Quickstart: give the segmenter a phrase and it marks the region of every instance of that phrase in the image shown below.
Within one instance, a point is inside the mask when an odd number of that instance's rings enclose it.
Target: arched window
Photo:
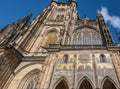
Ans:
[[[32,81],[28,84],[27,89],[34,89],[34,81]]]
[[[28,84],[27,89],[35,89],[36,85],[38,81],[38,75],[35,75]]]
[[[68,55],[66,53],[63,57],[64,63],[68,63]]]
[[[49,46],[49,44],[55,44],[57,41],[57,33],[55,32],[51,32],[47,34],[45,38],[45,41],[44,46]]]
[[[39,79],[39,73],[40,71],[36,69],[37,70],[34,70],[30,72],[25,76],[24,77],[20,83],[17,89],[36,89]]]
[[[74,32],[72,37],[71,44],[76,45],[102,45],[102,40],[101,36],[98,32],[93,29],[88,28],[84,28],[82,29],[78,29]]]
[[[100,62],[103,63],[107,63],[106,56],[103,54],[101,54],[100,57]]]
[[[77,44],[78,39],[77,41],[77,35],[75,35],[74,34],[72,43],[73,45]]]
[[[78,44],[82,44],[82,38],[81,33],[78,33]]]
[[[83,36],[83,44],[90,45],[91,43],[91,37],[89,33],[84,33]]]
[[[56,18],[56,20],[64,20],[64,15],[57,15]]]
[[[96,45],[94,44],[99,44],[99,42],[97,40],[96,34],[94,33],[92,33],[92,40],[91,44]]]

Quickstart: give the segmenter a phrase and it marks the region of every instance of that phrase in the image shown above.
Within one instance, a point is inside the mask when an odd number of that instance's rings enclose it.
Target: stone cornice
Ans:
[[[69,51],[80,50],[87,50],[85,49],[90,50],[102,50],[115,51],[120,51],[120,47],[116,46],[111,46],[97,45],[62,45],[56,44],[53,44],[49,45],[49,47],[42,47],[45,49],[49,52],[59,52],[63,50]]]

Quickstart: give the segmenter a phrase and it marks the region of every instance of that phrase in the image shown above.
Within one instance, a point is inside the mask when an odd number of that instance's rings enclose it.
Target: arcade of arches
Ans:
[[[86,79],[84,79],[84,80],[80,85],[78,89],[95,89],[91,86],[93,85]],[[108,79],[106,79],[103,85],[103,88],[101,89],[117,89],[113,83]],[[65,80],[61,80],[63,81],[59,82],[55,88],[56,89],[69,89],[69,88]]]

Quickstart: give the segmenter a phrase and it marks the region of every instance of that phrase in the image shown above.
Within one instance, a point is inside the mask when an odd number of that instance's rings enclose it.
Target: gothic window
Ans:
[[[91,42],[90,41],[91,37],[89,33],[84,33],[83,36],[83,44],[89,45]]]
[[[73,38],[72,44],[77,44],[77,35],[74,35]]]
[[[68,55],[66,53],[63,58],[64,62],[64,63],[68,63]]]
[[[28,84],[27,89],[34,89],[34,81],[32,81]]]
[[[47,34],[45,38],[45,42],[44,46],[49,46],[49,44],[56,44],[57,40],[57,33],[55,32],[51,32]]]
[[[100,62],[103,63],[107,63],[106,56],[103,54],[101,54],[100,57]]]
[[[78,44],[82,44],[81,33],[78,33]]]
[[[81,29],[77,29],[74,33],[72,37],[71,44],[76,45],[102,45],[102,42],[101,35],[93,29],[85,28]]]
[[[92,42],[90,42],[94,45],[95,44],[100,44],[98,43],[97,42],[96,37],[97,39],[96,34],[97,33],[92,33]]]
[[[27,88],[28,89],[35,89],[38,79],[38,75],[36,75],[30,80],[32,81],[29,81]]]
[[[58,20],[64,20],[64,15],[57,15],[56,18]]]
[[[17,89],[36,89],[39,79],[39,73],[40,71],[36,69],[37,70],[34,70],[30,72],[25,76],[24,77],[20,83]]]
[[[57,15],[56,18],[58,21],[60,19],[60,15]]]
[[[59,19],[63,20],[64,19],[64,15],[61,15],[61,18]]]

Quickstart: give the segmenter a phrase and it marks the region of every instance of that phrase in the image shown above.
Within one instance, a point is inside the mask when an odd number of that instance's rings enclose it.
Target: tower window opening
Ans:
[[[103,63],[107,63],[106,56],[103,54],[101,54],[100,57],[100,62]]]

